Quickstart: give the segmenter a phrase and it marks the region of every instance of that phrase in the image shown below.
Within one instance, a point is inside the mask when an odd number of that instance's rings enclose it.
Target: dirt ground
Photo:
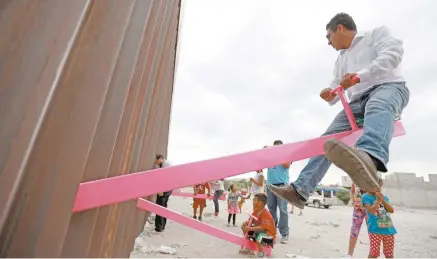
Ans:
[[[336,206],[328,209],[318,209],[311,207],[306,207],[303,211],[303,215],[299,217],[297,209],[294,214],[289,215],[290,236],[289,243],[284,245],[278,242],[273,251],[272,257],[311,258],[320,257],[342,257],[346,254],[351,223],[352,207]],[[195,257],[212,258],[243,258],[248,256],[238,254],[239,246],[189,228],[175,222],[168,221],[165,232],[156,233],[152,224],[147,223],[144,230],[136,240],[134,249],[131,254],[131,258],[148,257],[191,258]],[[395,212],[392,217],[398,232],[396,236],[395,257],[412,258],[437,257],[437,211],[400,208],[395,208]],[[227,227],[227,215],[225,202],[221,201],[221,213],[217,218],[212,215],[214,207],[212,201],[208,201],[203,222],[221,228],[226,231],[241,233],[240,227]],[[169,203],[169,208],[182,213],[192,217],[191,198],[171,197]],[[365,225],[363,225],[355,251],[354,257],[361,258],[367,257],[368,249],[368,238]],[[164,254],[156,250],[161,246],[171,247],[176,250],[176,254]],[[242,212],[250,212],[252,200],[247,200]],[[237,226],[248,217],[241,213],[237,218]]]

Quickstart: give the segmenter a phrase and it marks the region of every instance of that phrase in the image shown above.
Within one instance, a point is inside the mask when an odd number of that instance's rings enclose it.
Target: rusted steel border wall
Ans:
[[[153,168],[154,154],[167,152],[180,6],[180,0],[5,0],[0,3],[0,257],[128,257],[134,241],[144,226],[146,214],[137,209],[133,201],[74,214],[71,210],[79,182],[105,178]]]

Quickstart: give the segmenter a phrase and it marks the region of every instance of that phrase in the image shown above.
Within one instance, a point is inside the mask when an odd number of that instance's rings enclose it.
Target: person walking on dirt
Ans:
[[[340,52],[334,67],[334,77],[329,87],[321,91],[320,97],[331,105],[335,104],[339,99],[338,95],[330,93],[331,89],[339,85],[343,86],[349,98],[352,111],[356,118],[364,118],[364,132],[353,147],[349,147],[339,140],[331,139],[325,142],[324,147],[325,154],[311,158],[300,174],[297,180],[290,185],[282,186],[269,185],[268,187],[273,193],[300,208],[304,208],[305,202],[321,181],[332,163],[347,173],[355,184],[363,191],[375,192],[380,191],[378,171],[387,172],[387,164],[389,160],[389,146],[393,135],[395,118],[399,118],[402,111],[407,105],[409,100],[409,92],[401,71],[401,64],[404,52],[402,40],[395,37],[385,25],[366,32],[357,31],[357,27],[351,16],[345,13],[339,13],[332,18],[326,26],[328,44]],[[329,135],[345,131],[351,130],[345,111],[341,111],[335,118],[323,135]]]
[[[273,217],[281,235],[282,236],[280,242],[284,244],[288,243],[289,230],[288,221],[288,204],[287,200],[282,198],[273,193],[268,187],[266,191],[267,197],[267,205],[270,212]],[[280,188],[289,184],[289,172],[290,163],[279,165],[267,169],[267,183],[272,186]],[[275,140],[273,145],[281,145],[284,143],[280,140]],[[279,216],[278,218],[277,211],[279,208]]]
[[[347,257],[352,257],[354,252],[362,224],[365,221],[367,225],[367,219],[368,219],[366,211],[362,203],[361,197],[365,192],[359,189],[356,185],[352,183],[350,194],[350,200],[353,207],[352,220],[352,225],[350,233],[349,243]]]
[[[161,206],[167,208],[167,204],[170,196],[172,193],[172,191],[168,191],[166,192],[161,192],[157,194],[156,203],[156,204]],[[167,219],[158,215],[156,215],[155,220],[155,231],[160,232],[164,231],[166,225]],[[167,167],[172,165],[169,160],[165,159],[163,155],[157,154],[156,157],[155,163],[158,167],[162,168]]]
[[[214,193],[213,201],[214,203],[214,208],[215,210],[214,215],[217,217],[219,213],[219,198],[223,195],[224,191],[224,179],[220,179],[213,182],[212,188]]]

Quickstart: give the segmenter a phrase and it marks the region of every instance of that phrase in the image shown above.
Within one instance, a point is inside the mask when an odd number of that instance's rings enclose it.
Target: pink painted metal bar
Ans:
[[[358,128],[358,126],[355,119],[352,111],[350,107],[345,98],[343,89],[341,87],[340,90],[337,92],[340,99],[344,107],[344,110],[348,119],[349,123],[351,126],[352,130],[357,130]]]
[[[349,131],[298,142],[281,145],[223,157],[157,169],[88,182],[80,184],[73,209],[74,212],[90,209],[147,196],[161,192],[193,185],[200,183],[233,176],[257,170],[260,168],[266,168],[285,163],[297,161],[319,155],[324,154],[323,145],[325,141],[331,138],[342,139],[354,133],[357,136],[361,136],[363,131],[361,128],[356,131]],[[405,134],[401,122],[395,123],[395,131],[393,137],[399,136]],[[343,141],[349,145],[355,144],[356,138],[347,138]],[[172,182],[167,180],[172,178]]]
[[[180,191],[173,191],[172,196],[184,197],[193,198],[197,198],[213,200],[213,195],[209,196],[205,194],[200,194],[194,195],[193,193],[189,193]],[[226,195],[222,194],[218,199],[219,200],[226,200]]]
[[[350,106],[346,100],[344,94],[344,90],[342,86],[340,85],[329,92],[332,94],[333,94],[337,93],[340,99],[349,122],[353,131],[358,129],[358,125],[357,124]],[[351,80],[357,81],[359,80],[358,77],[355,77]]]
[[[137,203],[137,207],[151,212],[184,225],[202,232],[238,245],[243,246],[255,251],[257,250],[257,246],[255,242],[248,240],[241,236],[232,233],[226,232],[220,229],[215,227],[196,220],[160,206],[140,198]],[[270,254],[272,249],[266,246],[263,250],[266,254]]]

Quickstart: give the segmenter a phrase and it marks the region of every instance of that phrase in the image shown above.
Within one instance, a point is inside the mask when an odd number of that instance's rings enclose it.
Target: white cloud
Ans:
[[[434,49],[437,44],[437,37],[433,32],[437,31],[437,2],[431,0],[413,1],[328,1],[321,0],[306,2],[283,0],[268,1],[254,0],[190,0],[185,2],[180,40],[179,61],[175,85],[169,148],[169,158],[176,163],[182,163],[231,154],[260,148],[276,139],[281,139],[285,142],[298,141],[318,136],[325,130],[341,106],[330,107],[318,98],[320,90],[328,86],[337,53],[327,45],[325,27],[330,18],[338,12],[347,12],[353,16],[359,29],[368,29],[385,23],[405,42],[404,70],[411,93],[410,103],[402,116],[408,135],[392,140],[390,171],[414,172],[421,176],[437,172],[434,156],[437,139],[433,134],[437,119],[437,93],[434,89],[436,84],[437,56]],[[331,183],[340,182],[341,171],[332,167],[323,181]],[[307,161],[293,163],[291,179],[295,178]]]

